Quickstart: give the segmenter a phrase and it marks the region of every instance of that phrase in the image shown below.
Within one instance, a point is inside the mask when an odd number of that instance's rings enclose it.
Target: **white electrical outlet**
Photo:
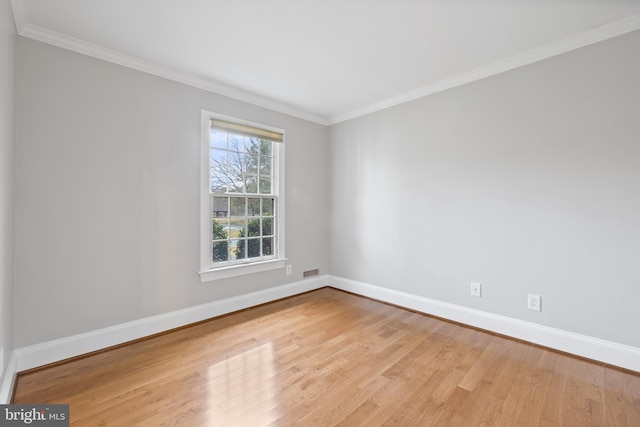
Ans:
[[[287,265],[286,268],[286,275],[291,275],[292,273],[292,267],[291,265]]]
[[[470,287],[470,293],[472,296],[481,297],[481,283],[475,282],[471,282]]]
[[[527,308],[530,310],[537,311],[541,311],[541,299],[540,295],[528,294],[528,299]]]

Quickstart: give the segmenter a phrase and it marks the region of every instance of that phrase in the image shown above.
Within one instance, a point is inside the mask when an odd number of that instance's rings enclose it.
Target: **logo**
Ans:
[[[69,418],[69,405],[65,404],[39,405],[9,404],[7,405],[0,405],[0,426],[26,426],[49,427],[69,427],[70,423]]]

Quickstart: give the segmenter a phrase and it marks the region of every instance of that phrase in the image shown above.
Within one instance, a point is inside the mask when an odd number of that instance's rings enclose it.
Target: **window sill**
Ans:
[[[286,259],[274,259],[272,260],[264,261],[247,264],[243,264],[217,268],[199,272],[201,283],[233,277],[277,269],[284,268],[285,266]]]

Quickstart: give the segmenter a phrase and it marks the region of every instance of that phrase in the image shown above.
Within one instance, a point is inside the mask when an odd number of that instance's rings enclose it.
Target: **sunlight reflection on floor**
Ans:
[[[271,410],[278,404],[274,399],[277,395],[276,367],[277,363],[272,343],[268,342],[257,346],[209,366],[207,373],[207,388],[209,404],[214,405],[223,411],[213,419],[209,419],[211,425],[218,425],[223,422],[227,425],[266,425],[278,418],[278,414]]]

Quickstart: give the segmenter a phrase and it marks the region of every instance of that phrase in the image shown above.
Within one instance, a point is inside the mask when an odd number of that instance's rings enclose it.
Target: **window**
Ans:
[[[283,169],[284,134],[282,130],[203,111],[202,116],[202,178],[201,219],[201,282],[284,267],[284,232]]]

